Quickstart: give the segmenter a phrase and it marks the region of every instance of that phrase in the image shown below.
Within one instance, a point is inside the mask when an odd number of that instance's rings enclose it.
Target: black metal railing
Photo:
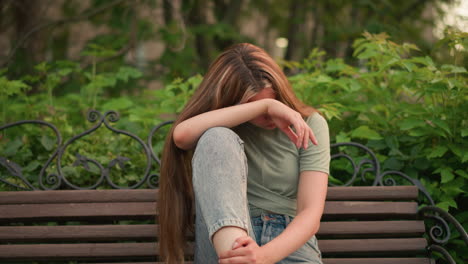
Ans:
[[[110,124],[118,122],[120,118],[118,113],[114,111],[108,111],[103,114],[95,110],[90,110],[87,115],[87,120],[95,125],[62,143],[62,136],[59,130],[52,124],[48,122],[35,120],[28,120],[11,123],[0,126],[0,132],[10,128],[33,124],[50,128],[56,136],[56,147],[43,165],[38,176],[37,182],[32,181],[22,173],[23,168],[13,160],[0,156],[0,166],[9,174],[9,178],[0,175],[0,182],[16,189],[21,190],[95,189],[105,184],[116,189],[157,188],[159,176],[158,172],[152,171],[153,165],[160,166],[161,162],[153,148],[153,141],[155,134],[159,132],[162,127],[172,124],[172,121],[163,122],[151,129],[146,142],[136,135],[124,130],[119,130]],[[468,247],[468,234],[461,225],[452,215],[436,206],[428,191],[419,180],[411,177],[400,171],[382,171],[376,154],[364,145],[353,142],[332,144],[332,163],[343,158],[348,163],[346,179],[341,184],[330,182],[330,185],[350,186],[357,183],[366,184],[371,179],[372,183],[366,185],[379,186],[393,186],[404,180],[417,187],[425,199],[426,206],[419,209],[419,213],[422,218],[434,224],[426,224],[427,232],[430,240],[429,252],[440,252],[449,263],[456,263],[443,247],[449,240],[451,235],[449,223],[460,233],[462,239]],[[103,124],[109,130],[116,134],[125,135],[141,146],[146,164],[140,179],[130,186],[123,187],[115,183],[110,176],[110,171],[117,166],[124,170],[126,162],[131,160],[127,157],[117,155],[105,165],[95,159],[76,153],[73,165],[91,172],[90,165],[99,168],[99,177],[92,185],[85,187],[79,186],[68,180],[63,171],[63,160],[68,147],[73,143],[99,129]],[[350,154],[344,150],[348,148],[358,150],[361,154]],[[48,169],[55,160],[55,172],[47,173]]]

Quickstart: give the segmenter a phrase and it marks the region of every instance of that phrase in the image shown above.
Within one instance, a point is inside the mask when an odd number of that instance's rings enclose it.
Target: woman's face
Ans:
[[[257,117],[249,121],[252,124],[259,127],[270,130],[276,128],[276,126],[272,121],[270,117],[266,114]],[[268,87],[261,90],[261,91],[247,101],[250,102],[256,101],[258,100],[270,98],[271,99],[276,99],[276,95],[274,91],[271,87]]]

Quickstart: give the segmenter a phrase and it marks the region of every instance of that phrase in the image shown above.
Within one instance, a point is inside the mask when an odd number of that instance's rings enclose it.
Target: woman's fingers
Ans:
[[[285,126],[287,127],[279,127],[288,137],[296,146],[296,147],[300,147],[297,145],[297,141],[298,137],[294,131],[292,130],[290,126]]]
[[[219,259],[219,262],[217,263],[224,264],[231,264],[246,263],[244,259],[246,258],[242,256],[239,257],[234,257],[227,259]]]
[[[255,255],[254,251],[258,246],[252,238],[248,236],[244,236],[236,239],[234,244],[233,249],[226,252],[221,253],[219,256],[219,263],[251,263],[250,259]]]
[[[238,248],[243,247],[249,244],[250,243],[254,242],[252,238],[249,236],[243,236],[238,238],[237,238],[234,243],[232,247],[232,250],[234,250]]]
[[[314,145],[318,145],[318,142],[312,130],[304,120],[300,113],[288,107],[283,104],[279,102],[270,106],[268,114],[273,121],[277,127],[281,129],[296,146],[297,148],[301,148],[307,149],[309,146],[309,138]],[[291,125],[294,129],[292,131]]]
[[[308,129],[306,127],[303,139],[303,148],[306,149],[308,148],[309,134],[310,133]]]
[[[309,137],[311,141],[314,145],[318,145],[318,142],[313,131],[310,127],[308,127],[310,131],[309,136]]]

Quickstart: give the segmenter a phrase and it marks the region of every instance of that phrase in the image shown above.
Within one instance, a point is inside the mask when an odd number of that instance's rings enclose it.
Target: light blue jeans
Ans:
[[[288,216],[275,214],[265,214],[250,218],[247,196],[247,174],[248,166],[243,147],[243,142],[230,128],[216,127],[206,131],[199,140],[192,159],[193,183],[195,198],[196,215],[195,226],[195,264],[218,264],[218,258],[211,240],[214,233],[224,226],[235,226],[243,229],[261,246],[269,242],[283,231],[293,218]],[[293,263],[322,263],[315,235],[303,247],[278,263],[284,264]]]

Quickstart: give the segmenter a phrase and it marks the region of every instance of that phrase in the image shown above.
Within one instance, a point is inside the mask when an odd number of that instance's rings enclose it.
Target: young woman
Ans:
[[[326,121],[312,108],[303,104],[294,94],[286,77],[280,68],[265,51],[251,44],[237,44],[224,51],[212,64],[200,85],[175,122],[166,142],[162,162],[159,197],[161,234],[160,251],[167,263],[183,263],[185,233],[195,225],[195,263],[322,263],[315,235],[318,230],[326,196],[330,160],[328,127]]]

